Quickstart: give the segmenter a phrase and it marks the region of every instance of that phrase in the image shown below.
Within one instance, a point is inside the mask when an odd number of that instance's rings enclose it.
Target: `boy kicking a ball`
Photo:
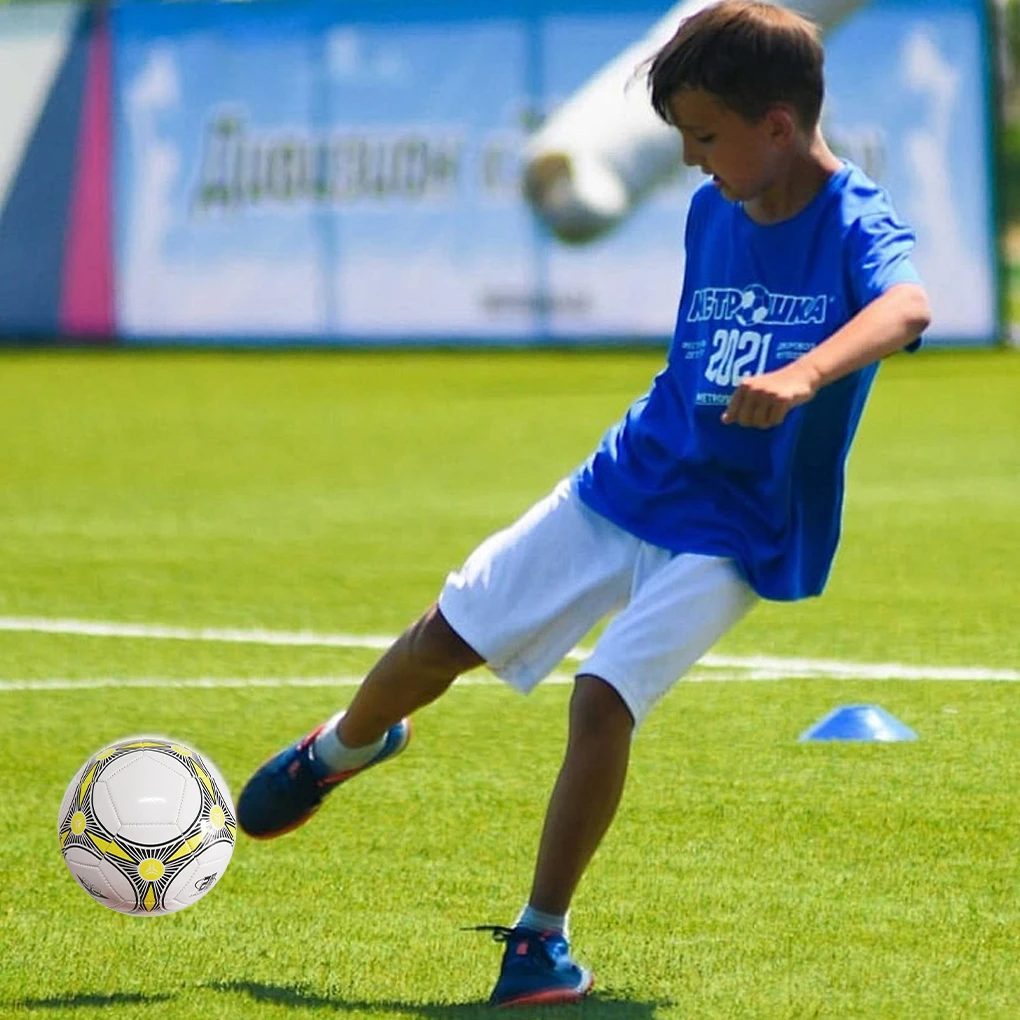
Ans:
[[[685,231],[686,267],[675,332],[665,367],[582,465],[511,527],[485,540],[447,580],[436,603],[401,635],[367,675],[347,708],[271,759],[251,777],[238,799],[239,824],[253,837],[275,837],[305,822],[335,786],[404,750],[410,735],[409,716],[444,693],[458,675],[483,664],[520,691],[530,691],[604,616],[613,616],[574,680],[565,756],[548,805],[530,895],[514,925],[491,930],[506,947],[491,1001],[498,1005],[567,1002],[582,998],[594,984],[591,973],[572,959],[567,938],[567,913],[578,883],[614,817],[622,793],[633,734],[659,699],[761,598],[792,601],[823,591],[839,539],[846,458],[880,359],[915,342],[930,320],[927,298],[910,260],[914,238],[877,184],[830,151],[818,127],[823,95],[823,53],[815,26],[789,10],[748,0],[724,0],[686,19],[648,66],[652,106],[682,134],[684,161],[711,177],[693,196]]]

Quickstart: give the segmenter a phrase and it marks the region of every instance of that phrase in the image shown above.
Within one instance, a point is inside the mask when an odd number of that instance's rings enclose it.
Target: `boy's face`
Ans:
[[[759,197],[775,184],[781,168],[783,153],[788,147],[793,126],[789,112],[782,108],[771,109],[760,121],[752,122],[726,106],[711,93],[698,89],[685,89],[675,94],[669,101],[670,118],[680,132],[683,140],[683,157],[686,165],[698,167],[712,178],[715,185],[727,199],[747,203]]]

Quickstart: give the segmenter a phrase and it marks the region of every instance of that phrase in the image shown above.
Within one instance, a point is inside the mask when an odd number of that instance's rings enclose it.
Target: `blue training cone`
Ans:
[[[800,735],[799,741],[850,741],[891,742],[916,740],[918,735],[914,731],[877,705],[850,705],[836,708]]]

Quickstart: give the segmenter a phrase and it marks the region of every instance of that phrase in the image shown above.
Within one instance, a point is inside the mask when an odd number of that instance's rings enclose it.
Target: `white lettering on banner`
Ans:
[[[453,197],[460,180],[464,142],[459,131],[433,131],[426,128],[377,132],[366,129],[355,132],[312,137],[295,132],[250,133],[242,115],[220,111],[209,121],[192,208],[200,212],[308,202],[347,205],[361,202],[422,201]]]

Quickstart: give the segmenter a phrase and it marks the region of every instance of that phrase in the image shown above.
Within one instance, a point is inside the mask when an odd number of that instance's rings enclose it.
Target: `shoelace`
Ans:
[[[505,943],[509,941],[513,934],[515,929],[507,926],[499,925],[480,925],[464,927],[460,930],[465,931],[491,932],[493,941],[499,943]]]
[[[508,943],[512,940],[519,940],[527,943],[528,955],[533,958],[543,958],[551,966],[556,966],[556,960],[541,932],[529,929],[529,935],[519,935],[519,929],[501,925],[481,925],[465,927],[461,930],[490,932],[495,943]]]

